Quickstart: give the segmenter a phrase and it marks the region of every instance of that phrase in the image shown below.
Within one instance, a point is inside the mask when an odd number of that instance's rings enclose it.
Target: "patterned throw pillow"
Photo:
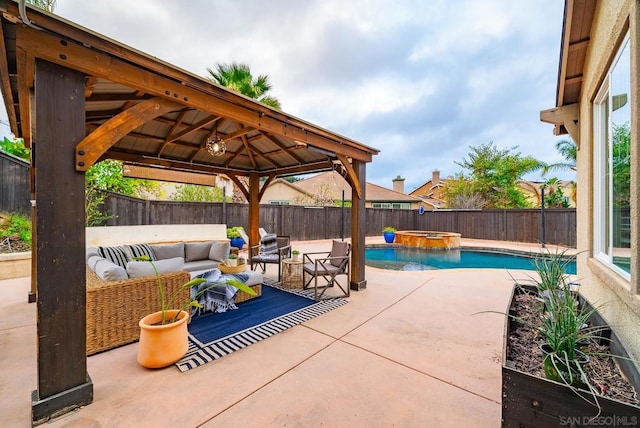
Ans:
[[[132,260],[136,257],[147,256],[153,261],[156,261],[157,259],[153,250],[148,244],[143,243],[141,244],[135,244],[125,245],[129,255],[129,259]]]
[[[112,262],[113,263],[126,269],[127,262],[129,261],[128,253],[125,247],[121,246],[117,246],[113,247],[98,247],[98,254],[102,257]]]
[[[261,239],[261,243],[260,254],[276,254],[278,251],[277,238],[277,234],[267,234]]]

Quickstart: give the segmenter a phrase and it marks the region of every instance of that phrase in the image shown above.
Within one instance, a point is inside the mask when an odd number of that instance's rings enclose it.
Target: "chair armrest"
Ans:
[[[286,257],[287,255],[290,256],[291,252],[291,245],[287,245],[287,246],[280,247],[278,250],[278,254],[280,258]]]
[[[321,252],[307,252],[303,253],[303,263],[305,259],[308,260],[309,263],[314,263],[315,257],[313,260],[312,258],[308,256],[315,255],[323,254],[327,255],[331,253],[328,251],[323,251]]]
[[[260,244],[249,247],[249,257],[253,257],[257,255],[258,254],[260,249]]]

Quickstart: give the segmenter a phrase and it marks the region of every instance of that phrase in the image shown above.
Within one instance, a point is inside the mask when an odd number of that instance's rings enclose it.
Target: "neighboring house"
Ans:
[[[525,193],[529,202],[535,207],[540,207],[542,198],[542,187],[545,183],[544,182],[524,181],[519,181],[518,185]],[[566,197],[569,204],[569,208],[576,208],[576,201],[575,182],[571,181],[560,181],[560,185],[563,195]],[[548,191],[544,194],[548,196]]]
[[[331,205],[342,200],[344,190],[344,198],[347,203],[351,203],[351,188],[340,174],[334,171],[328,171],[290,184],[284,180],[275,180],[267,189],[260,202],[267,203],[293,205]],[[420,199],[370,183],[366,183],[366,194],[365,207],[370,208],[418,209],[421,203]]]
[[[268,186],[263,195],[260,202],[263,204],[282,205],[297,205],[296,201],[310,200],[313,199],[313,194],[307,192],[294,183],[293,183],[281,178],[276,179]]]
[[[432,172],[432,178],[411,192],[409,192],[409,195],[419,198],[424,202],[425,209],[432,210],[443,208],[445,208],[445,202],[442,195],[442,190],[447,179],[440,179],[440,173],[437,169]]]
[[[640,181],[640,155],[640,79],[640,2],[636,0],[602,1],[585,0],[581,1],[566,1],[565,8],[555,108],[541,111],[541,120],[555,125],[555,135],[570,134],[578,149],[577,163],[578,187],[577,222],[578,280],[581,285],[580,292],[593,304],[598,306],[601,314],[626,346],[636,361],[640,361],[640,289],[638,233],[640,229]]]

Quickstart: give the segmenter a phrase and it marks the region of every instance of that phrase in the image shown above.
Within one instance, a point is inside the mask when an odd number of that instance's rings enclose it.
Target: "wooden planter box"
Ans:
[[[502,372],[502,427],[530,428],[603,426],[630,427],[640,426],[640,407],[603,397],[597,396],[602,410],[596,419],[589,420],[598,414],[598,409],[587,402],[565,385],[529,374],[512,368],[514,364],[507,360],[510,333],[517,322],[510,317],[506,317],[505,325]],[[621,370],[636,390],[640,392],[640,376],[634,364],[626,360],[618,360]],[[609,328],[602,335],[609,335],[611,339],[610,346],[612,354],[628,357],[628,354],[614,333]],[[590,322],[595,326],[606,326],[605,321],[596,313]],[[515,288],[510,301],[509,311],[513,311],[513,297],[519,292]]]

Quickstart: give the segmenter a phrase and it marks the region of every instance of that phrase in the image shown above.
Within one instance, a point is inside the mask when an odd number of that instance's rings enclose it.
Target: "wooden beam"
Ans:
[[[159,97],[142,102],[112,118],[92,132],[81,141],[76,148],[76,169],[79,171],[85,171],[90,167],[112,146],[123,137],[146,122],[153,118],[174,110],[182,108],[182,105]]]
[[[212,187],[216,186],[216,174],[201,172],[197,172],[178,171],[161,167],[145,166],[123,163],[123,177],[129,177],[179,183],[185,183]]]
[[[357,174],[356,172],[347,158],[341,155],[336,155],[346,170],[349,178],[348,182],[349,182],[353,190],[355,191],[359,198],[362,198],[362,188],[359,183]]]
[[[577,122],[579,122],[580,106],[579,102],[568,105],[541,111],[540,114],[540,121],[553,124],[557,126],[562,125],[566,128],[574,142],[575,142],[578,149],[580,148],[580,131]]]
[[[2,91],[5,108],[11,130],[19,137],[18,123],[15,111],[15,101],[10,83],[10,79],[1,79],[2,85]],[[5,76],[9,76],[10,74],[6,55],[0,55],[0,75]],[[0,23],[0,52],[7,52],[5,41],[4,29],[1,21]]]
[[[84,119],[84,74],[44,61],[37,61],[35,65],[35,99],[36,117],[33,148],[36,170],[36,225],[37,245],[34,252],[37,268],[37,330],[38,388],[33,394],[32,415],[34,424],[42,423],[52,416],[66,413],[93,401],[93,386],[88,378],[86,350],[85,203],[84,192],[85,180],[84,173],[75,171],[73,157],[69,155],[85,134]]]
[[[259,244],[259,205],[260,201],[259,196],[260,185],[259,181],[259,177],[257,173],[251,173],[249,176],[249,187],[248,210],[248,225],[249,247],[254,246]]]
[[[357,291],[365,289],[367,284],[365,276],[365,252],[366,218],[365,197],[364,190],[360,197],[353,186],[352,188],[351,230],[351,241],[352,249],[351,253],[350,282],[350,289]],[[356,181],[360,184],[361,189],[365,189],[366,181],[366,164],[359,161],[353,161],[353,168],[355,172]]]
[[[180,82],[155,74],[114,57],[43,32],[19,26],[18,30],[17,45],[34,56],[40,58],[158,96],[173,100],[193,108],[240,122],[252,127],[320,147],[349,157],[367,162],[372,161],[372,153],[353,146],[345,139],[338,136],[331,138],[322,135],[311,126],[304,128],[294,123],[280,120],[269,116],[249,104],[244,105],[219,98],[214,94],[184,85]]]
[[[31,127],[31,112],[32,108],[31,101],[31,88],[33,88],[34,64],[34,57],[18,47],[16,53],[18,77],[18,93],[20,117],[20,133],[26,147],[31,147],[32,132]]]
[[[241,123],[240,125],[240,129],[239,129],[232,133],[222,136],[225,141],[233,139],[238,138],[245,135],[250,132],[255,131],[255,128],[248,127],[244,127]]]

